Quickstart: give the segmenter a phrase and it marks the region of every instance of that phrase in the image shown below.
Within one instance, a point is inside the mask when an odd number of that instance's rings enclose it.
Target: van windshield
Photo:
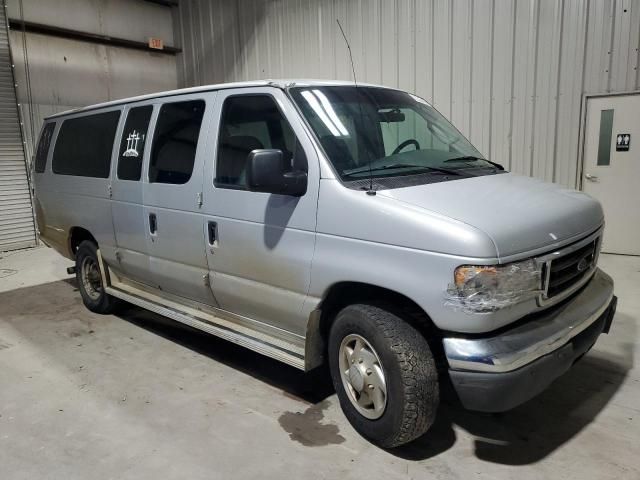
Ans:
[[[335,86],[318,87],[293,87],[289,91],[311,127],[336,171],[344,181],[360,180],[368,178],[394,177],[427,173],[452,177],[464,177],[498,173],[496,165],[484,159],[468,140],[438,112],[421,98],[402,91],[375,87]]]

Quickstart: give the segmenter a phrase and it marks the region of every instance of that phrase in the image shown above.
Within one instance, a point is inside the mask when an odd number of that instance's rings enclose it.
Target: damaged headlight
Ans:
[[[445,304],[470,313],[489,312],[504,308],[535,296],[541,292],[542,286],[542,266],[530,258],[529,260],[503,265],[482,266],[464,265],[457,268],[454,273],[454,281],[447,290]]]

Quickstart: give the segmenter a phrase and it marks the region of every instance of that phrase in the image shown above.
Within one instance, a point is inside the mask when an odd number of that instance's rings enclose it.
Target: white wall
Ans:
[[[572,186],[576,185],[581,98],[584,93],[628,91],[640,89],[639,55],[640,37],[640,0],[432,0],[181,0],[178,21],[183,52],[179,59],[180,83],[185,86],[249,79],[293,77],[352,79],[346,47],[335,21],[340,18],[351,43],[358,80],[403,88],[427,98],[464,133],[484,154],[511,170]]]
[[[28,158],[32,157],[32,140],[28,99],[24,47],[27,48],[35,132],[37,136],[43,118],[50,114],[69,109],[115,99],[176,88],[177,84],[176,56],[106,45],[13,30],[10,35],[15,71],[27,142]],[[146,43],[150,36],[163,38],[165,45],[174,45],[172,13],[170,8],[138,0],[22,0],[22,13],[25,21],[132,40]],[[6,0],[9,18],[21,20],[20,0]]]

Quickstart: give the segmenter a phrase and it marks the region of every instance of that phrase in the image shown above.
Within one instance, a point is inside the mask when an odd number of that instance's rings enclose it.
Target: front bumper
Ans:
[[[449,364],[451,381],[463,404],[467,409],[491,412],[505,411],[525,402],[545,389],[550,383],[569,369],[575,361],[588,351],[602,332],[607,333],[615,312],[617,300],[613,293],[613,279],[598,269],[585,287],[571,298],[559,305],[521,322],[517,326],[507,330],[502,330],[488,337],[469,336],[461,337],[450,336],[443,339],[444,350]]]

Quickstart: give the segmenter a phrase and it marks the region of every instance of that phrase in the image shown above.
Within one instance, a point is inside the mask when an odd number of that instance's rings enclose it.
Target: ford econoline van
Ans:
[[[533,397],[568,369],[610,328],[616,305],[612,279],[596,266],[605,222],[600,203],[583,193],[508,172],[484,156],[425,100],[400,90],[360,84],[295,80],[251,82],[191,88],[106,103],[50,116],[44,123],[34,161],[36,219],[42,240],[75,262],[75,272],[84,304],[93,312],[110,313],[123,300],[307,371],[328,363],[340,404],[351,424],[367,439],[386,448],[401,445],[425,433],[434,422],[443,382],[451,382],[463,406],[488,413],[507,410]]]

